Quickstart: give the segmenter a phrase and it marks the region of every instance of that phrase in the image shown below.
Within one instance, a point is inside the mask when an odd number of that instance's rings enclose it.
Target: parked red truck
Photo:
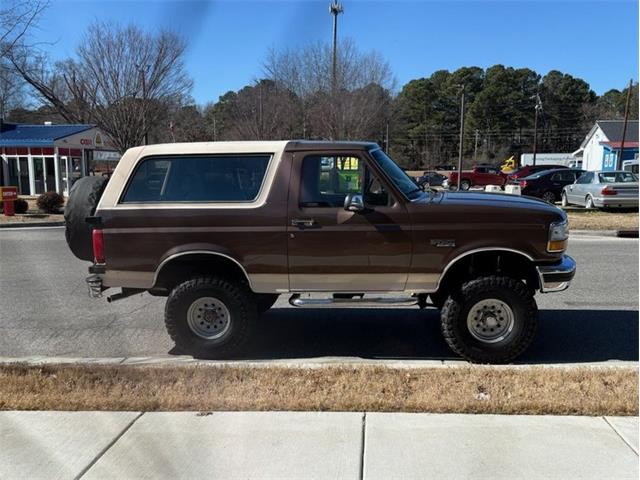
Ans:
[[[494,185],[503,186],[507,181],[507,175],[501,172],[498,168],[491,166],[475,166],[472,170],[462,171],[460,186],[460,190],[468,190],[473,186],[479,186]],[[449,178],[442,184],[446,188],[456,188],[458,181],[458,171],[454,171],[449,174]]]

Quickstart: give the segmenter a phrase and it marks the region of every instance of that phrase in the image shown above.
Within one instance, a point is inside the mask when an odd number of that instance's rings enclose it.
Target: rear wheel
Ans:
[[[595,207],[593,199],[591,195],[587,195],[585,202],[585,208],[588,209],[594,209]]]
[[[533,340],[537,329],[537,307],[532,293],[523,282],[508,277],[491,276],[475,279],[467,282],[457,291],[451,294],[445,302],[441,312],[441,325],[444,338],[453,351],[471,362],[482,363],[503,363],[511,361],[524,352]]]
[[[168,332],[178,348],[184,352],[200,358],[225,358],[239,351],[242,345],[246,340],[251,322],[257,317],[257,309],[254,296],[243,284],[216,277],[199,277],[181,283],[172,290],[167,300],[165,310],[165,323]]]
[[[471,183],[467,180],[462,180],[460,184],[460,189],[464,191],[466,191],[470,189],[471,185]]]
[[[549,191],[543,192],[542,199],[548,203],[554,204],[556,200],[556,196],[553,192]]]

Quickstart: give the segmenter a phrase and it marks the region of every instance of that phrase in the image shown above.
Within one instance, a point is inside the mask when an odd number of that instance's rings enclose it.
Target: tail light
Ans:
[[[94,260],[96,264],[105,264],[104,247],[103,229],[94,229],[92,232],[92,241],[94,256]]]
[[[519,180],[519,184],[522,189],[524,189],[527,185],[527,181],[521,180],[520,182]]]
[[[616,195],[619,193],[617,191],[613,189],[608,186],[606,186],[601,190],[601,194],[604,196],[611,196]]]

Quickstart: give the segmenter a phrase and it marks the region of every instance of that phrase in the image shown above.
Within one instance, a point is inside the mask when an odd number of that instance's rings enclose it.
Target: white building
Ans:
[[[71,186],[76,179],[91,173],[98,173],[102,170],[112,170],[120,156],[108,136],[93,125],[37,125],[2,123],[0,127],[0,185],[17,186],[20,195],[37,195],[47,191],[55,191],[67,196]]]
[[[614,170],[622,168],[622,162],[619,158],[624,121],[620,120],[598,120],[589,132],[577,150],[572,154],[577,158],[582,158],[582,168],[593,171],[598,170]],[[628,121],[622,160],[631,160],[638,158],[639,132],[639,120]]]

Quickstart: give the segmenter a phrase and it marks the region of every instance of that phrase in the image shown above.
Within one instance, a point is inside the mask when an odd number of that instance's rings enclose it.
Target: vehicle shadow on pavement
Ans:
[[[305,309],[273,308],[260,318],[242,355],[238,359],[254,360],[326,357],[357,357],[369,359],[431,359],[435,360],[456,359],[445,343],[440,332],[439,313],[435,310],[395,309]],[[638,312],[621,310],[541,310],[539,331],[533,344],[516,362],[522,364],[577,363],[598,362],[610,360],[638,361]]]

